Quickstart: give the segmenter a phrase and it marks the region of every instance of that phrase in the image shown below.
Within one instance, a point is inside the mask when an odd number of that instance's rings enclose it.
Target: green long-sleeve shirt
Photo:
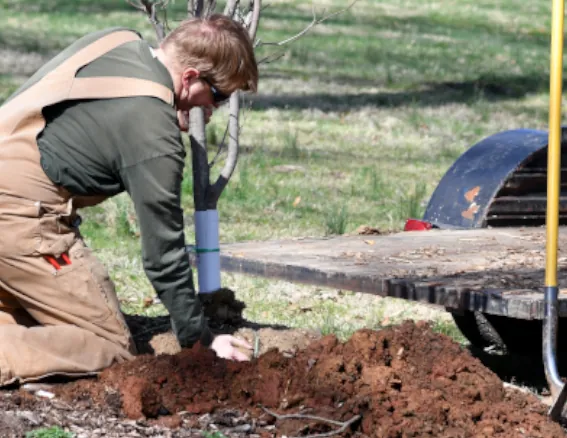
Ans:
[[[199,340],[207,346],[213,340],[195,292],[188,258],[184,250],[183,212],[180,203],[182,177],[186,154],[178,126],[175,108],[156,98],[150,97],[129,97],[114,99],[68,101],[44,109],[47,126],[38,138],[42,167],[51,180],[76,195],[101,195],[112,196],[127,190],[134,203],[141,231],[143,266],[150,281],[170,314],[173,327],[182,345],[188,346]],[[97,59],[79,71],[77,77],[112,76],[134,77],[154,81],[173,89],[172,79],[167,70],[152,54],[148,44],[143,41],[134,41],[119,47]],[[79,49],[114,29],[110,29],[85,36],[76,42],[39,70],[18,92],[28,87]]]

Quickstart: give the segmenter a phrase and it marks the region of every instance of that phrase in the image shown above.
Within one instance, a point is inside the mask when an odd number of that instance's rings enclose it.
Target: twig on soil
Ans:
[[[259,350],[260,338],[257,332],[254,332],[254,343],[253,358],[257,358],[259,355]]]
[[[340,428],[326,433],[318,434],[306,435],[301,438],[321,438],[333,436],[341,433],[345,431],[348,427],[361,418],[361,415],[356,415],[352,418],[346,422],[342,422],[322,417],[309,415],[299,414],[294,414],[280,415],[262,406],[260,406],[264,411],[278,420],[295,419],[305,419],[317,421],[326,423],[331,424],[336,426],[340,426]]]
[[[52,402],[55,407],[62,410],[72,411],[76,410],[73,407],[59,399],[56,399]]]

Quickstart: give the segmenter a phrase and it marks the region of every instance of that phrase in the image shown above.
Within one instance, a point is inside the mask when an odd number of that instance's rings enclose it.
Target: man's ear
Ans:
[[[184,70],[183,69],[182,76],[182,82],[185,87],[189,87],[189,86],[193,79],[199,78],[200,74],[200,72],[196,69],[191,67]]]

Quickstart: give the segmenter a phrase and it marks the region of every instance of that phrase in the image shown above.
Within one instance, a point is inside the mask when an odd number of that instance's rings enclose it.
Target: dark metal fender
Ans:
[[[501,132],[486,138],[473,146],[460,156],[443,177],[434,192],[425,211],[423,219],[440,228],[482,228],[485,224],[485,220],[490,204],[509,176],[524,164],[534,153],[548,146],[548,131],[520,129]]]

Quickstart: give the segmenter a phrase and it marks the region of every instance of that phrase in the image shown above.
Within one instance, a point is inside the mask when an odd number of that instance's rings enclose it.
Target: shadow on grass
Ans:
[[[535,92],[545,92],[548,88],[548,76],[543,74],[539,76],[482,76],[475,80],[460,82],[453,81],[434,83],[425,83],[413,87],[416,89],[397,92],[384,92],[372,93],[364,90],[372,83],[365,81],[360,81],[360,93],[340,94],[321,93],[297,95],[265,95],[249,96],[253,110],[263,110],[272,108],[285,109],[315,109],[323,111],[342,111],[364,107],[383,107],[390,108],[406,106],[425,107],[440,106],[452,103],[473,103],[481,99],[491,102],[502,100],[518,99]],[[357,84],[357,79],[344,79],[350,84]]]
[[[520,42],[530,46],[549,47],[549,28],[523,29],[520,33],[516,28],[503,26],[498,22],[487,20],[481,15],[474,16],[455,13],[456,9],[447,8],[447,12],[436,14],[401,14],[397,16],[385,12],[377,1],[375,9],[371,8],[367,13],[360,13],[356,6],[351,10],[337,15],[328,21],[328,25],[336,26],[364,28],[374,30],[405,32],[412,35],[430,35],[444,37],[449,42],[451,37],[461,37],[460,42],[464,47],[475,43],[470,39],[478,36],[501,39],[503,44]],[[262,11],[262,19],[280,20],[290,23],[302,23],[303,28],[307,27],[313,18],[310,14],[288,7],[275,5]],[[518,11],[507,11],[512,15],[516,15]],[[503,5],[499,4],[495,9],[500,10]],[[548,17],[544,12],[543,17]],[[488,7],[486,12],[490,14]],[[368,36],[373,34],[369,32]]]
[[[76,15],[79,13],[108,13],[124,11],[134,11],[135,9],[126,0],[99,0],[95,1],[89,0],[54,0],[48,1],[26,0],[20,0],[16,2],[7,2],[6,10],[16,10],[25,13],[47,13],[70,14]]]

